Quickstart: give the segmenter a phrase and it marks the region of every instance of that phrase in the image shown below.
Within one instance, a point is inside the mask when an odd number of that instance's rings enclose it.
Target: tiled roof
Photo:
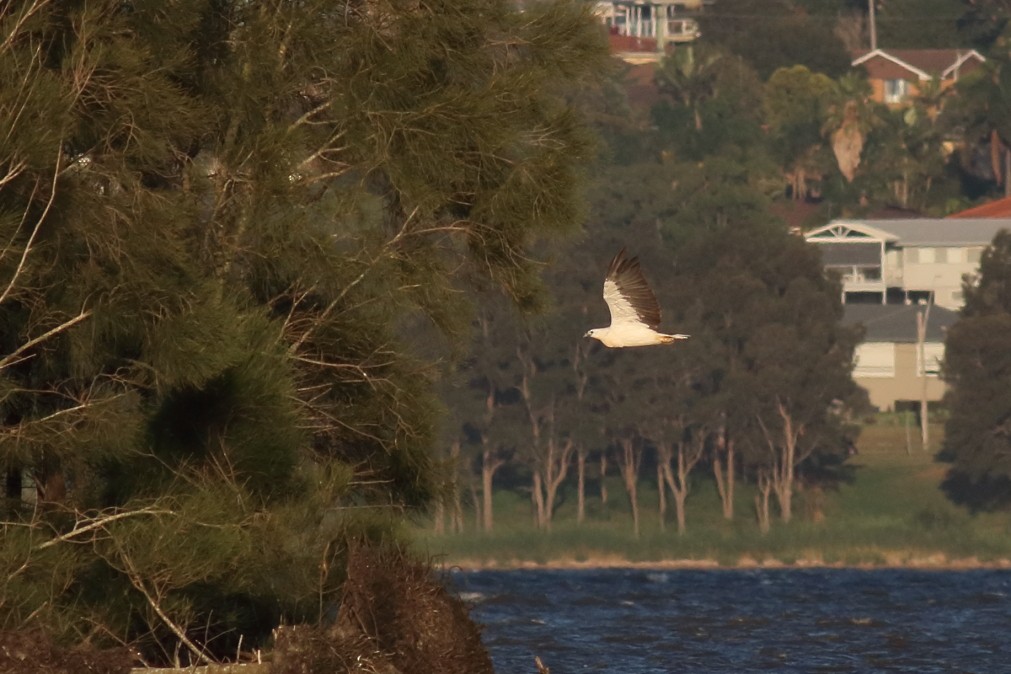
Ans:
[[[986,59],[973,49],[876,49],[878,50],[858,52],[854,56],[853,65],[867,65],[878,59],[902,66],[921,77],[944,77],[949,75],[951,71],[957,68],[967,72]]]
[[[1000,199],[976,206],[972,208],[951,214],[947,218],[1011,218],[1011,196]]]
[[[843,322],[847,325],[862,324],[865,330],[864,342],[888,342],[915,343],[917,339],[917,323],[916,314],[925,308],[921,305],[881,304],[845,304]],[[959,319],[957,312],[935,305],[930,307],[925,338],[926,342],[943,342],[947,329]]]

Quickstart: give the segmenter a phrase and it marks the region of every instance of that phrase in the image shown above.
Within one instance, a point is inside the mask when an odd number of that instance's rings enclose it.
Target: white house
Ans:
[[[1002,228],[1011,230],[1011,218],[974,218],[940,219],[923,219],[861,220],[838,219],[805,234],[807,241],[820,246],[825,267],[839,272],[842,278],[844,303],[872,301],[882,304],[901,304],[929,302],[954,311],[962,307],[962,277],[977,272],[982,251]]]

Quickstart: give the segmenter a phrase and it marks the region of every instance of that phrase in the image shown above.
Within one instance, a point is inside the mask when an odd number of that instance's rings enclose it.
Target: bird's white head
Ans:
[[[599,329],[590,329],[584,334],[584,338],[598,338],[597,333],[601,330]]]

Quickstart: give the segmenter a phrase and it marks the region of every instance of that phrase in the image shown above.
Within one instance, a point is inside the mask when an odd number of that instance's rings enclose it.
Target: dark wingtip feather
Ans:
[[[607,274],[608,278],[612,277],[617,272],[619,268],[625,260],[626,248],[623,246],[619,251],[612,259],[608,267]]]

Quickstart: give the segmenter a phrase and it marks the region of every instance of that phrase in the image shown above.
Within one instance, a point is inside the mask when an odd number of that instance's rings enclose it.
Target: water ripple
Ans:
[[[656,674],[668,672],[716,672],[851,673],[879,671],[925,674],[948,672],[985,673],[1011,671],[1005,637],[1011,618],[1011,572],[996,570],[947,572],[902,570],[782,569],[651,571],[610,569],[595,571],[490,571],[453,573],[452,582],[473,607],[474,617],[484,625],[484,638],[499,673],[531,672],[536,654],[555,672],[620,672],[624,674]]]

